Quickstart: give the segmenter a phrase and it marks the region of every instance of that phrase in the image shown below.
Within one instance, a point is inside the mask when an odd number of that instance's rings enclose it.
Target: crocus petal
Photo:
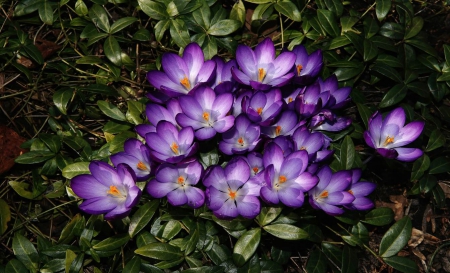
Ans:
[[[169,203],[173,206],[179,206],[183,205],[187,203],[188,199],[185,193],[182,189],[179,188],[172,191],[167,194],[167,199]]]
[[[196,130],[205,126],[204,123],[201,122],[195,119],[193,119],[189,117],[183,113],[181,113],[176,116],[176,120],[178,124],[180,124],[181,127],[187,127],[189,126]]]
[[[349,206],[353,207],[358,210],[368,210],[373,208],[374,207],[374,203],[369,198],[363,197],[357,197]]]
[[[164,71],[171,81],[175,83],[180,83],[180,87],[182,86],[181,85],[180,81],[186,77],[189,77],[189,70],[185,62],[181,57],[176,54],[172,53],[167,53],[162,56],[162,58],[161,63],[164,70]]]
[[[185,47],[182,58],[186,65],[190,75],[189,76],[190,81],[193,82],[195,81],[195,77],[198,75],[201,68],[204,62],[204,57],[203,52],[199,45],[196,43],[190,43]]]
[[[237,209],[239,214],[246,218],[250,218],[251,219],[257,216],[260,212],[261,204],[260,206],[260,202],[257,197],[251,196],[245,196],[241,201],[237,203]]]
[[[84,200],[82,204],[79,205],[79,208],[83,211],[90,214],[102,214],[107,212],[113,209],[118,206],[118,204],[115,199],[115,198],[104,196],[106,197],[100,197],[89,199]]]
[[[328,203],[326,204],[337,205],[341,205],[350,204],[355,198],[353,195],[347,192],[332,192],[330,193],[329,193],[328,197],[325,198],[324,202]]]
[[[423,152],[423,151],[417,148],[396,148],[394,149],[398,154],[398,155],[396,159],[401,161],[410,162],[415,160],[422,156]]]
[[[232,106],[233,102],[233,98],[232,94],[228,93],[223,93],[225,94],[221,94],[216,97],[211,109],[211,110],[216,111],[220,113],[218,116],[219,117],[224,117],[230,110]]]
[[[319,205],[319,208],[328,214],[332,216],[335,216],[340,215],[344,213],[344,211],[343,209],[336,206],[324,203],[323,203]]]
[[[71,187],[75,194],[81,198],[85,199],[89,199],[107,195],[107,191],[109,190],[109,186],[107,186],[101,183],[91,175],[83,174],[84,175],[79,175],[71,179]]]
[[[269,63],[273,62],[273,61],[275,57],[275,48],[273,42],[270,38],[266,38],[256,46],[255,51],[255,55],[257,64],[262,64]],[[236,55],[236,59],[239,61],[238,57]]]
[[[308,172],[303,172],[305,173],[301,173],[295,180],[295,182],[298,186],[303,192],[306,192],[310,190],[315,186],[316,186],[319,180],[317,176],[315,176]]]
[[[218,120],[213,124],[213,128],[219,133],[223,133],[231,128],[234,125],[235,117],[230,115],[222,118]]]
[[[273,76],[275,79],[284,75],[290,70],[291,70],[294,64],[295,60],[296,57],[294,53],[288,52],[282,52],[273,62],[275,68],[275,72]],[[293,73],[291,77],[295,76],[294,75]]]
[[[243,72],[244,74],[249,76],[255,74],[257,69],[256,64],[257,66],[256,58],[254,52],[248,46],[242,45],[238,45],[236,52],[236,60],[239,66]],[[234,68],[233,70],[232,68],[232,74],[233,72]]]
[[[372,135],[368,132],[370,131],[365,131],[363,135],[365,141],[367,145],[371,147],[371,148],[375,148],[375,143],[373,138],[372,140]]]
[[[366,196],[373,192],[375,190],[376,186],[376,184],[369,182],[358,182],[351,185],[351,192],[352,192],[354,196],[358,197],[362,196]]]
[[[170,192],[174,190],[178,187],[176,183],[161,183],[156,180],[156,179],[152,179],[147,185],[146,189],[147,193],[151,195],[154,198],[162,198],[166,196]]]
[[[186,91],[183,86],[179,85],[178,82],[173,82],[164,72],[158,71],[149,71],[147,74],[147,79],[151,85],[160,90],[162,86],[166,86],[166,87],[171,89],[178,93],[186,93]]]
[[[260,195],[264,202],[275,205],[279,203],[279,197],[277,192],[272,190],[267,187],[262,187],[261,190]]]
[[[96,180],[100,183],[109,188],[112,185],[118,185],[117,181],[119,181],[119,177],[115,169],[107,163],[99,161],[94,161],[89,164],[89,168],[91,173]]]
[[[384,157],[389,158],[396,158],[398,154],[397,149],[401,149],[400,148],[394,149],[389,149],[379,148],[375,150]]]
[[[195,132],[195,137],[199,140],[204,141],[202,140],[207,140],[213,138],[216,134],[216,130],[213,128],[209,127],[206,127],[199,129],[196,131]]]
[[[215,62],[211,60],[209,60],[205,62],[204,63],[198,74],[197,78],[197,82],[200,83],[209,82],[212,77],[215,70]]]
[[[405,122],[406,116],[404,111],[403,108],[399,107],[398,107],[388,114],[384,120],[383,124],[385,125],[394,124],[401,128],[403,127]],[[382,125],[381,131],[383,132],[383,127]]]
[[[250,169],[248,163],[243,159],[239,159],[228,163],[224,170],[226,177],[228,181],[240,181],[244,182],[248,180],[250,176]]]
[[[420,121],[415,121],[408,124],[401,129],[400,128],[399,137],[401,137],[402,138],[397,141],[398,140],[394,140],[394,146],[397,147],[404,146],[412,142],[418,138],[422,132],[422,131],[424,127],[425,123]]]
[[[188,187],[185,191],[185,193],[188,200],[186,204],[193,208],[198,208],[203,205],[205,200],[205,196],[203,191],[197,188],[193,187]]]
[[[116,218],[122,218],[129,214],[130,212],[129,208],[128,208],[124,206],[117,206],[117,207],[110,211],[104,216],[105,220],[112,220]]]
[[[250,77],[246,75],[246,74],[234,67],[231,70],[232,75],[235,80],[240,83],[246,85],[250,85]]]
[[[219,209],[215,210],[213,210],[214,215],[220,219],[228,219],[237,217],[239,214],[238,210],[233,200],[232,199],[228,199]]]
[[[284,188],[280,190],[279,191],[279,195],[280,201],[288,207],[297,208],[302,206],[304,201],[304,193],[301,191],[295,188]]]

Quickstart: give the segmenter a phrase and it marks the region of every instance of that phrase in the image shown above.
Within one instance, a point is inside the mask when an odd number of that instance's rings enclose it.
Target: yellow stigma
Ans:
[[[328,197],[328,191],[323,191],[319,196],[320,198],[324,198]]]
[[[242,137],[239,137],[237,141],[239,145],[240,144],[242,147],[244,145],[244,141]]]
[[[263,109],[264,108],[261,107],[257,108],[257,112],[260,116],[262,114],[263,110]]]
[[[279,136],[281,132],[282,128],[279,124],[275,129],[275,132],[276,136]]]
[[[352,190],[348,190],[349,193],[353,195],[354,195],[353,191]]]
[[[394,137],[387,136],[383,144],[384,146],[388,146],[387,145],[394,142]]]
[[[286,176],[282,175],[280,175],[278,180],[280,184],[285,183],[287,180]]]
[[[205,112],[204,112],[202,116],[205,121],[209,121],[209,113]]]
[[[301,72],[303,68],[304,67],[300,64],[296,66],[297,74],[297,76],[300,76]]]
[[[258,81],[261,82],[263,81],[266,75],[266,73],[265,69],[261,68],[259,68],[258,71]]]
[[[306,147],[305,146],[301,146],[299,150],[306,150]]]
[[[179,145],[178,147],[177,143],[173,142],[170,147],[174,154],[179,155],[179,149],[178,151]]]
[[[231,190],[232,189],[228,188],[228,194],[230,198],[234,200],[236,196],[236,192]]]
[[[293,98],[291,97],[288,98],[288,103],[289,103],[293,102]]]
[[[184,177],[180,176],[179,176],[177,180],[177,183],[181,185],[183,185],[185,181]]]
[[[255,166],[255,167],[252,168],[252,169],[255,175],[256,174],[257,174],[259,170],[259,168]]]
[[[121,195],[120,191],[118,190],[116,186],[113,185],[112,184],[107,192],[107,194],[110,194],[116,196]]]
[[[188,90],[192,89],[191,88],[191,86],[188,78],[187,77],[186,75],[184,78],[180,80],[180,83]]]
[[[148,170],[147,166],[141,161],[139,161],[137,165],[137,167],[139,170],[146,171]]]

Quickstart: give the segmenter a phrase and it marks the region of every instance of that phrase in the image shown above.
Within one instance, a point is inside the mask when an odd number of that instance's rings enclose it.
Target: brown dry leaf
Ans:
[[[61,46],[53,42],[47,40],[37,39],[36,42],[36,46],[41,53],[43,57],[44,61],[45,60],[56,52],[61,48]]]
[[[3,125],[0,125],[0,152],[1,150],[0,159],[0,174],[4,173],[10,169],[14,164],[14,160],[22,153],[26,151],[19,146],[26,140],[21,137],[13,130]]]
[[[394,214],[394,218],[396,222],[397,221],[404,217],[404,205],[401,203],[396,203],[398,202],[392,203],[386,202],[376,201],[376,207],[387,207],[393,210]],[[391,200],[392,202],[392,199]]]
[[[425,244],[429,244],[433,245],[439,243],[441,240],[438,238],[428,233],[424,233],[424,239],[423,243]]]
[[[23,56],[22,56],[16,60],[17,63],[22,65],[26,67],[27,68],[33,68],[34,66],[33,62],[29,59]]]
[[[415,248],[413,248],[412,251],[412,253],[420,259],[420,260],[425,261],[426,259],[426,257],[420,252],[421,251]]]
[[[444,181],[446,182],[440,182],[438,183],[439,185],[442,189],[444,193],[446,198],[450,198],[450,184],[449,184],[450,182]]]
[[[411,236],[408,242],[408,246],[412,247],[413,248],[417,247],[424,239],[424,234],[422,231],[415,228],[414,229],[413,227]]]

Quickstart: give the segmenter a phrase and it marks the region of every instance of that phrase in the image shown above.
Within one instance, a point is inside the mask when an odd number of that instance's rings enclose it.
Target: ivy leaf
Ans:
[[[428,152],[436,149],[441,147],[445,144],[446,140],[446,139],[443,133],[438,129],[434,129],[436,130],[433,130],[430,136],[428,143],[426,147],[426,151]]]
[[[44,0],[39,6],[38,12],[39,14],[40,19],[46,24],[48,25],[52,25],[53,23],[53,10],[51,6],[51,2],[46,0]]]
[[[172,260],[175,258],[179,257],[183,257],[183,252],[179,249],[181,248],[165,243],[161,243],[157,242],[159,243],[151,243],[135,250],[135,253],[149,258],[166,261]]]
[[[149,0],[138,0],[138,3],[141,8],[143,12],[153,19],[160,20],[169,19],[169,15],[166,10],[165,6],[161,3],[155,1]]]
[[[230,34],[240,28],[240,22],[236,20],[230,19],[225,19],[219,21],[213,25],[208,29],[207,34],[215,36],[225,36],[229,34]]]
[[[407,93],[407,86],[403,84],[397,84],[386,93],[382,99],[379,105],[380,108],[384,108],[395,105],[401,101],[406,97]]]
[[[280,1],[275,4],[274,7],[277,11],[286,16],[290,19],[294,21],[299,22],[301,21],[301,16],[300,12],[295,4],[290,1]]]
[[[122,51],[120,46],[118,42],[115,37],[111,36],[108,36],[104,43],[104,51],[107,58],[113,63],[118,66],[122,66]]]
[[[90,8],[89,12],[89,16],[94,24],[99,28],[105,32],[108,33],[110,32],[110,26],[107,13],[106,12],[103,7],[97,4],[95,4]]]
[[[260,242],[261,236],[261,228],[255,228],[245,232],[238,240],[235,245],[233,251],[233,259],[237,266],[241,266],[250,259],[258,247]]]
[[[125,121],[126,121],[126,118],[124,114],[114,105],[108,102],[101,100],[100,100],[96,102],[102,112],[107,116],[112,118],[116,120]]]
[[[405,216],[400,220],[393,225],[385,234],[382,239],[380,243],[379,251],[379,255],[384,258],[393,256],[397,254],[407,243],[411,235],[412,229],[412,225],[411,220],[409,216]]]
[[[190,36],[187,28],[183,20],[179,19],[175,19],[170,21],[171,22],[170,29],[170,33],[173,40],[178,46],[183,48],[187,46],[190,42]]]
[[[341,145],[340,154],[341,168],[344,170],[348,170],[352,168],[355,158],[355,148],[352,140],[350,136],[348,134],[344,139]]]
[[[110,29],[110,34],[113,34],[127,27],[137,21],[138,19],[134,17],[124,17],[122,18],[121,18],[115,22],[113,24]]]
[[[38,268],[39,258],[38,252],[32,243],[26,238],[22,235],[20,233],[16,232],[13,239],[12,243],[12,247],[15,257],[20,261],[32,272],[37,272]]]
[[[397,256],[393,256],[391,257],[387,257],[383,258],[384,262],[385,262],[390,266],[399,271],[405,273],[414,273],[419,272],[417,264],[412,260],[410,258]]]
[[[327,33],[333,37],[336,37],[340,35],[340,31],[337,22],[336,17],[334,13],[328,10],[320,9],[317,10],[318,19],[321,25]]]
[[[381,21],[385,18],[389,11],[391,7],[391,0],[376,0],[376,15],[379,21]]]

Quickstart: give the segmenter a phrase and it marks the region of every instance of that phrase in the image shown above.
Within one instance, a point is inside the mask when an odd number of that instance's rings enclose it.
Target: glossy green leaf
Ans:
[[[159,2],[151,0],[138,0],[138,3],[143,12],[153,19],[160,20],[168,19],[170,17],[169,16],[163,4]]]
[[[450,72],[445,72],[441,74],[437,79],[437,81],[450,81]]]
[[[364,50],[363,59],[366,63],[367,62],[377,57],[378,53],[378,49],[376,45],[374,43],[367,39],[365,39],[364,42]]]
[[[225,246],[214,243],[210,250],[207,250],[206,252],[208,256],[213,262],[214,264],[218,265],[222,263],[228,259],[231,254],[227,247]]]
[[[210,9],[206,2],[199,8],[192,13],[192,17],[197,24],[202,27],[203,30],[205,30],[209,29],[210,25],[210,21],[211,13]]]
[[[39,64],[43,64],[44,62],[44,60],[42,54],[37,47],[33,44],[29,44],[25,46],[24,45],[23,49],[28,56],[34,61]]]
[[[40,140],[47,146],[49,150],[56,154],[60,150],[62,141],[60,137],[56,135],[48,134],[40,134],[39,137]]]
[[[133,36],[133,40],[141,41],[145,42],[150,41],[152,36],[149,30],[142,28],[135,32]],[[156,35],[156,29],[155,31],[155,37]]]
[[[438,56],[436,50],[428,43],[422,40],[414,38],[406,40],[404,42],[415,47],[423,51],[428,54],[433,56],[436,57]]]
[[[114,105],[106,101],[100,100],[96,102],[102,112],[107,116],[116,120],[125,121],[126,121],[126,118],[124,114]]]
[[[30,272],[24,265],[23,263],[16,259],[11,259],[6,265],[4,271],[6,273],[26,273]]]
[[[288,224],[273,224],[262,227],[264,230],[269,233],[276,237],[286,240],[298,240],[307,238],[309,236],[308,233],[301,229],[295,226]]]
[[[352,168],[355,158],[355,148],[352,140],[350,136],[347,135],[342,142],[340,152],[340,156],[341,168],[344,170],[348,170]]]
[[[89,167],[90,162],[77,162],[66,166],[62,171],[62,174],[64,178],[70,179],[78,175],[83,174],[90,174]]]
[[[169,28],[171,24],[171,20],[167,19],[168,20],[162,20],[158,22],[155,26],[155,37],[157,41],[161,41],[162,37],[163,39],[164,34],[168,28]]]
[[[382,21],[386,16],[388,14],[391,7],[391,0],[376,0],[376,15],[379,21]]]
[[[370,117],[371,117],[373,113],[368,107],[363,104],[359,103],[357,103],[357,108],[360,116],[365,126],[365,128],[368,128],[368,121]]]
[[[123,62],[122,61],[122,51],[120,46],[117,40],[112,36],[108,36],[110,37],[107,37],[104,43],[104,51],[107,58],[113,63],[118,66],[122,66]]]
[[[40,163],[52,158],[56,155],[54,153],[50,151],[30,151],[18,156],[15,160],[16,163],[23,164],[31,164]]]
[[[431,161],[430,167],[429,170],[429,174],[433,174],[446,173],[450,172],[450,159],[446,157],[442,156]]]
[[[337,17],[341,17],[342,14],[344,10],[344,7],[341,1],[339,0],[324,0],[325,4],[328,10],[332,11]]]
[[[26,238],[22,235],[20,233],[16,232],[12,241],[12,249],[16,258],[24,264],[26,268],[27,268],[32,272],[37,272],[38,268],[39,260],[39,256],[37,251],[33,244]]]
[[[175,20],[171,20],[170,31],[171,36],[173,40],[179,47],[183,47],[187,46],[190,42],[190,36],[187,28],[183,20],[179,19],[173,19]]]
[[[411,38],[415,36],[422,30],[424,22],[423,18],[419,16],[417,16],[412,19],[412,23],[411,24],[406,30],[404,38],[405,40]]]
[[[241,23],[240,27],[241,27],[245,24],[246,14],[246,10],[244,5],[244,1],[239,1],[234,4],[230,13],[230,19],[236,20],[240,22]]]
[[[264,207],[262,208],[260,213],[256,218],[256,219],[260,225],[260,226],[264,226],[269,224],[275,220],[280,214],[282,211],[282,207],[274,207],[270,206],[268,207]]]
[[[341,268],[342,266],[342,251],[340,248],[333,244],[327,242],[323,242],[321,243],[322,247],[322,250],[324,255],[330,260],[338,267]]]
[[[84,16],[88,15],[88,9],[85,3],[81,0],[77,0],[75,4],[75,12],[80,16]]]
[[[403,84],[397,84],[392,88],[383,96],[382,100],[379,105],[380,109],[381,108],[389,107],[395,105],[401,101],[406,97],[407,91],[407,87]]]
[[[364,220],[360,221],[373,225],[378,226],[384,226],[390,223],[394,220],[394,212],[389,208],[384,207],[380,207],[372,210],[365,215]]]
[[[438,181],[436,177],[432,175],[426,175],[420,179],[419,184],[419,188],[422,193],[427,193],[433,190],[434,188],[438,183]]]
[[[93,23],[99,28],[105,32],[108,33],[110,32],[110,26],[108,16],[106,12],[103,7],[97,4],[95,4],[90,8],[89,12],[89,16]]]
[[[379,30],[379,26],[377,21],[373,18],[369,16],[367,16],[366,18],[365,16],[363,23],[365,38],[368,39],[374,36]]]
[[[81,269],[83,265],[84,259],[84,253],[81,253],[77,255],[76,256],[70,264],[68,272],[71,273],[78,273]],[[67,258],[66,261],[67,263]]]
[[[330,50],[338,48],[351,44],[351,41],[345,36],[339,36],[331,40],[330,44],[328,49]]]
[[[140,257],[136,256],[135,256],[129,261],[128,261],[124,268],[122,272],[131,273],[137,273],[141,272],[140,269],[141,265],[141,261]]]
[[[416,181],[422,177],[426,170],[428,170],[428,169],[430,165],[430,161],[429,157],[425,154],[424,154],[414,162],[412,169],[411,176],[411,181]]]
[[[240,26],[240,22],[235,20],[229,19],[225,19],[218,22],[210,27],[207,32],[209,35],[218,36],[225,36],[237,30]]]
[[[286,16],[290,19],[294,21],[300,22],[301,20],[301,16],[300,12],[295,4],[290,1],[285,1],[287,0],[283,1],[280,1],[275,4],[274,7],[277,11]]]
[[[263,4],[273,2],[273,0],[245,0],[248,2],[258,4]]]
[[[154,265],[161,269],[167,269],[171,268],[180,264],[184,261],[184,257],[179,258],[170,260],[165,260],[157,263]]]
[[[343,16],[345,17],[341,17],[340,19],[342,30],[343,33],[349,31],[351,31],[353,27],[359,20],[359,18],[350,16]]]
[[[113,34],[129,26],[138,20],[137,18],[133,17],[124,17],[119,19],[111,25],[110,32],[108,33]]]
[[[179,15],[178,6],[177,8],[176,4],[172,1],[167,4],[166,9],[167,12],[170,17],[175,17]]]
[[[273,246],[271,248],[270,255],[273,261],[274,261],[280,264],[284,264],[288,263],[293,252]]]
[[[311,251],[306,264],[306,272],[311,273],[325,273],[327,268],[327,263],[326,256],[317,248],[312,251]]]
[[[333,12],[332,12],[328,10],[318,9],[317,12],[318,19],[321,25],[328,34],[333,37],[336,37],[340,35],[340,31],[337,22],[336,17]]]
[[[419,271],[417,264],[410,258],[408,257],[393,256],[391,257],[385,257],[383,258],[384,262],[393,268],[401,272],[406,273],[418,273]]]
[[[445,59],[447,67],[450,67],[450,45],[446,44],[444,44],[443,47]]]
[[[216,55],[217,55],[218,49],[217,45],[216,38],[211,36],[209,36],[205,38],[205,41],[202,46],[202,49],[204,53],[205,60],[206,60],[210,59]]]
[[[127,234],[118,234],[120,235],[115,235],[105,239],[98,243],[92,246],[93,249],[99,251],[105,251],[114,250],[118,248],[119,248],[125,244],[130,240],[130,236]]]
[[[52,25],[53,23],[54,18],[53,17],[53,10],[50,1],[44,0],[39,6],[38,12],[39,14],[40,19],[46,24],[48,25]]]
[[[358,260],[357,253],[355,249],[347,245],[345,245],[342,252],[342,265],[341,272],[344,273],[353,273],[357,272],[358,267],[358,263],[354,262]]]
[[[429,138],[428,145],[427,143],[426,150],[428,152],[434,150],[441,147],[445,144],[446,140],[445,136],[444,135],[440,130],[441,129],[436,129],[434,130],[433,130]]]
[[[159,200],[153,200],[149,202],[147,202],[143,205],[132,215],[128,231],[130,237],[134,237],[140,231],[148,224],[154,215],[159,206]]]
[[[182,227],[180,222],[176,220],[170,220],[165,224],[162,235],[161,237],[167,240],[171,240],[174,237],[181,231]]]
[[[9,206],[3,199],[0,199],[0,235],[1,235],[6,231],[8,227],[7,225],[8,223],[11,219],[11,214]]]
[[[261,236],[261,228],[255,228],[245,232],[238,240],[235,245],[233,249],[233,261],[237,264],[235,265],[241,266],[250,259],[258,247],[260,242]]]
[[[403,38],[405,34],[405,30],[403,26],[397,23],[391,22],[387,22],[383,24],[380,29],[379,32],[382,36],[392,39],[399,40],[403,39]]]
[[[200,238],[199,231],[199,229],[196,229],[192,232],[191,232],[188,243],[186,244],[185,255],[188,255],[195,251],[195,250]]]
[[[160,260],[168,261],[178,257],[183,257],[183,253],[179,248],[166,243],[151,243],[147,245],[146,245],[135,250],[135,253],[149,258]]]
[[[412,229],[412,225],[411,220],[409,216],[405,216],[389,228],[389,229],[384,235],[380,243],[379,251],[379,255],[384,258],[393,256],[397,254],[407,243],[411,235]]]

